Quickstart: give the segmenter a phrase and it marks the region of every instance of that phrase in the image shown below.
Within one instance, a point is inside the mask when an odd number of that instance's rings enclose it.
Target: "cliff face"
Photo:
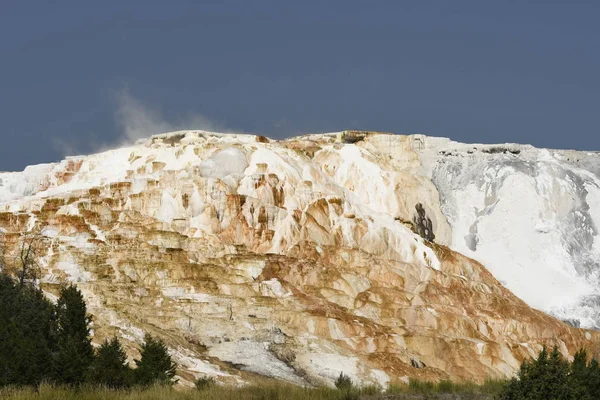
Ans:
[[[147,331],[161,336],[168,342],[185,381],[199,375],[211,375],[226,383],[236,384],[268,376],[301,384],[331,382],[342,372],[357,381],[385,384],[410,377],[482,380],[487,377],[514,374],[523,359],[535,354],[544,345],[557,345],[566,354],[582,346],[596,351],[598,333],[574,328],[530,307],[504,287],[478,262],[450,249],[462,247],[484,249],[485,236],[461,242],[465,222],[454,212],[461,202],[460,190],[465,190],[442,165],[438,145],[422,137],[347,132],[299,137],[279,142],[252,135],[226,135],[188,131],[155,136],[136,145],[89,156],[69,158],[58,164],[30,167],[23,172],[0,174],[0,225],[10,249],[18,243],[20,231],[41,231],[45,241],[41,285],[51,295],[62,281],[75,281],[86,297],[93,317],[95,341],[117,333],[131,350]]]
[[[512,291],[530,305],[586,328],[600,328],[599,298],[600,240],[598,228],[600,221],[600,153],[541,149],[519,145],[466,145],[439,138],[422,138],[424,145],[419,153],[424,167],[424,173],[431,178],[440,194],[442,210],[452,227],[452,248],[483,263],[489,271]]]

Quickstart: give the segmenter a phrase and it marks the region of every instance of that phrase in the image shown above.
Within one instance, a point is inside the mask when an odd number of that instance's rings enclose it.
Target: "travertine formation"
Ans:
[[[537,353],[543,345],[557,345],[565,355],[582,346],[596,352],[598,333],[577,329],[530,307],[498,282],[481,264],[452,250],[454,231],[443,212],[432,171],[433,156],[424,153],[424,137],[352,132],[312,135],[277,141],[254,135],[224,135],[192,130],[155,136],[132,146],[94,155],[69,158],[60,163],[29,168],[23,172],[0,174],[0,225],[9,246],[18,243],[21,232],[41,230],[47,251],[39,260],[43,270],[41,285],[51,296],[62,281],[76,282],[86,297],[93,318],[95,341],[117,333],[135,356],[134,348],[148,331],[166,340],[180,366],[179,373],[185,382],[206,374],[225,384],[242,384],[265,376],[301,384],[329,384],[342,372],[357,382],[385,385],[410,378],[474,380],[511,375],[523,359]]]
[[[526,145],[467,145],[440,138],[423,137],[424,145],[419,152],[425,174],[431,178],[440,194],[443,212],[452,227],[451,248],[483,263],[493,275],[532,307],[546,311],[577,326],[600,329],[600,209],[600,152],[539,149]]]

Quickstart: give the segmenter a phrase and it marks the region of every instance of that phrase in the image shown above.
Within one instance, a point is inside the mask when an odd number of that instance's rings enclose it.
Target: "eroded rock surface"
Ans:
[[[180,366],[179,373],[184,380],[207,374],[227,384],[240,384],[266,376],[301,384],[331,383],[342,372],[358,382],[387,385],[391,380],[452,378],[456,380],[506,376],[515,372],[524,358],[534,355],[544,345],[557,345],[565,355],[583,346],[595,352],[599,334],[572,327],[528,306],[497,281],[481,264],[450,249],[454,235],[440,204],[440,195],[429,174],[430,163],[416,137],[352,132],[312,135],[275,142],[255,135],[223,135],[191,130],[156,136],[132,146],[88,156],[70,158],[60,163],[28,168],[25,172],[0,174],[0,223],[9,246],[17,244],[21,231],[41,230],[48,250],[39,261],[43,268],[42,288],[52,295],[62,281],[75,282],[84,293],[94,320],[94,340],[117,334],[123,339],[132,356],[145,331],[165,338]]]
[[[467,145],[440,138],[422,137],[419,155],[425,174],[430,177],[439,191],[443,212],[452,227],[452,248],[481,262],[508,288],[530,305],[586,328],[600,328],[600,185],[600,152],[538,149],[531,146],[511,144],[499,145]]]

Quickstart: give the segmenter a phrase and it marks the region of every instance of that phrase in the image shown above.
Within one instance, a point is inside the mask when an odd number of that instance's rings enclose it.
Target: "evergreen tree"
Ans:
[[[127,387],[131,384],[131,371],[127,363],[127,358],[118,339],[116,337],[110,340],[108,338],[98,349],[91,368],[89,378],[89,382],[98,385],[100,385],[115,389]]]
[[[23,352],[23,333],[14,320],[15,313],[17,313],[16,300],[18,293],[12,280],[7,276],[3,274],[0,277],[0,387],[10,385],[16,385],[20,383],[17,380],[20,374],[18,370],[20,369],[19,363]]]
[[[50,378],[52,367],[52,354],[55,343],[55,326],[54,307],[44,296],[41,290],[30,285],[19,287],[8,275],[0,274],[0,386],[13,385],[38,385],[42,380]]]
[[[587,363],[587,353],[583,348],[575,354],[573,362],[571,363],[570,384],[573,390],[574,398],[581,400],[591,400],[594,398],[588,390],[588,380],[590,376],[590,370]]]
[[[143,386],[151,385],[156,383],[169,385],[174,383],[173,380],[176,370],[176,366],[173,362],[164,343],[160,339],[156,339],[148,334],[145,337],[145,342],[141,348],[141,359],[136,361],[137,368],[135,372],[136,383]]]
[[[73,285],[61,288],[60,296],[56,307],[58,351],[55,362],[55,378],[58,383],[70,385],[77,385],[83,383],[93,360],[94,353],[90,338],[90,327],[91,319],[87,314],[86,305],[81,292]]]
[[[518,376],[518,380],[510,382],[515,384],[517,389],[514,393],[527,393],[530,397],[515,397],[515,399],[542,399],[545,394],[548,377],[548,353],[546,347],[544,346],[537,359],[530,362],[524,361],[522,365]]]
[[[588,365],[586,351],[582,349],[575,354],[573,362],[570,363],[564,359],[556,346],[549,355],[545,347],[540,353],[537,359],[523,362],[519,374],[508,383],[499,397],[502,400],[589,400],[598,398],[600,386],[600,370],[597,360],[592,360]]]
[[[597,360],[592,359],[589,364],[587,369],[586,384],[587,391],[590,398],[597,398],[600,394],[600,366]]]
[[[504,388],[497,398],[500,400],[525,400],[526,398],[523,393],[523,386],[518,378],[513,377]],[[523,368],[524,362],[521,367],[521,371]]]
[[[549,356],[548,361],[548,368],[546,372],[545,379],[546,390],[545,394],[547,399],[566,399],[581,400],[574,396],[574,388],[570,379],[570,366],[568,361],[564,359],[556,346],[555,346]]]

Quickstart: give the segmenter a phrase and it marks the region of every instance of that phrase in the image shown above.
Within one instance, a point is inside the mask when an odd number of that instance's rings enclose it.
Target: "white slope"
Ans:
[[[311,158],[302,153],[286,147],[285,142],[262,143],[253,135],[235,135],[198,131],[180,131],[155,136],[138,142],[134,145],[87,156],[70,157],[58,163],[30,168],[21,173],[0,173],[0,211],[28,212],[42,205],[44,198],[69,194],[122,182],[131,183],[134,194],[144,192],[155,179],[167,180],[159,202],[126,205],[162,222],[167,230],[174,221],[186,221],[190,235],[216,235],[218,230],[214,225],[213,210],[222,216],[226,208],[225,194],[238,194],[266,200],[275,206],[274,187],[257,185],[257,179],[266,172],[276,177],[283,202],[269,216],[269,224],[276,228],[272,246],[264,251],[283,254],[300,240],[309,239],[320,245],[332,244],[330,236],[320,236],[313,232],[309,238],[301,237],[292,210],[308,210],[322,195],[341,200],[341,213],[333,212],[329,214],[330,221],[320,221],[331,229],[343,231],[340,245],[359,248],[376,255],[409,263],[415,262],[439,270],[439,262],[430,248],[407,227],[395,218],[411,219],[417,197],[427,204],[437,203],[437,193],[429,180],[413,178],[415,163],[407,163],[401,171],[394,171],[392,166],[379,159],[375,149],[369,150],[353,144],[340,145],[341,133],[314,135],[321,149]],[[197,187],[189,200],[192,206],[188,209],[183,206],[183,193],[187,189],[185,181],[195,175],[206,181],[206,187]],[[357,240],[357,227],[365,223],[369,230]],[[247,211],[247,221],[256,218],[257,211]],[[223,190],[214,188],[223,184]],[[410,189],[403,192],[398,187]]]
[[[539,149],[529,146],[512,144],[498,145],[466,145],[443,139],[426,137],[420,154],[427,175],[431,177],[440,194],[442,209],[452,227],[452,248],[481,262],[507,287],[531,306],[585,327],[600,327],[599,299],[600,243],[598,228],[600,221],[600,157],[599,153]]]
[[[285,147],[285,142],[257,143],[255,135],[229,135],[197,131],[184,131],[155,136],[131,146],[87,156],[69,158],[59,163],[28,167],[23,172],[0,173],[0,211],[25,211],[37,199],[128,181],[140,192],[163,171],[171,171],[174,181],[194,172],[205,178],[223,181],[229,191],[261,199],[271,195],[255,187],[254,177],[266,167],[280,178],[285,210],[308,209],[317,192],[343,199],[343,214],[327,224],[344,232],[343,245],[362,248],[371,253],[409,262],[424,251],[428,257],[417,260],[437,269],[437,261],[426,246],[418,244],[419,251],[402,247],[412,240],[412,233],[396,219],[410,220],[416,202],[422,202],[434,224],[436,240],[481,262],[512,291],[532,306],[562,318],[577,321],[584,327],[600,327],[600,242],[598,229],[600,221],[600,157],[599,153],[539,149],[522,145],[469,145],[421,135],[373,135],[356,144],[343,144],[342,133],[310,135],[295,140],[319,143],[319,150],[309,158]],[[180,189],[175,183],[172,190],[164,191],[159,205],[146,211],[167,225],[177,219],[187,219],[198,232],[211,234],[206,204],[219,202],[198,191],[191,196],[188,212],[182,207]],[[279,253],[286,251],[276,243],[292,243],[297,232],[291,214],[277,212],[272,222],[278,227],[273,247],[264,251]],[[369,229],[359,243],[353,238],[351,221],[346,215],[362,216]]]

